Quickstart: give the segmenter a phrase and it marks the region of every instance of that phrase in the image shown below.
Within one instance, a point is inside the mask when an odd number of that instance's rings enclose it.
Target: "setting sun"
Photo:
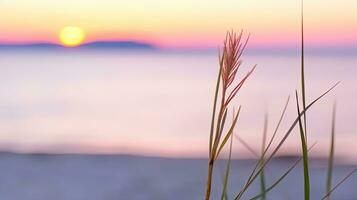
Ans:
[[[61,42],[64,46],[68,46],[71,47],[80,45],[83,41],[85,36],[84,33],[84,32],[81,28],[73,26],[67,26],[69,27],[65,27],[60,31],[59,38]]]

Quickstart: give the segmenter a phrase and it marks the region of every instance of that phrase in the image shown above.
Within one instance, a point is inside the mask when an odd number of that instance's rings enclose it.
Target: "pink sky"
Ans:
[[[108,1],[104,4],[100,1],[86,1],[82,0],[74,1],[66,0],[54,3],[43,0],[30,0],[25,2],[18,0],[7,0],[1,1],[0,12],[1,19],[0,23],[0,43],[20,43],[49,42],[58,43],[58,32],[65,26],[73,25],[81,27],[86,33],[86,42],[101,40],[135,40],[148,42],[161,47],[190,47],[194,48],[217,47],[221,42],[226,30],[234,29],[238,30],[243,29],[252,34],[250,45],[254,47],[287,46],[295,46],[299,44],[300,18],[300,1],[269,0],[265,1],[238,1],[224,0],[219,2],[209,2],[200,0],[194,1],[171,1],[155,0],[138,2],[120,1]],[[305,10],[306,42],[314,46],[357,46],[357,16],[355,9],[357,5],[356,1],[346,0],[342,6],[340,1],[334,0],[305,2]]]

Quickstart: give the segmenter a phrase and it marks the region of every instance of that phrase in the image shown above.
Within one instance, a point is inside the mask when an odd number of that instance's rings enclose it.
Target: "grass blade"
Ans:
[[[221,124],[220,123],[219,135],[222,135],[225,125],[227,115],[228,111],[227,107],[224,112]]]
[[[266,165],[275,155],[284,143],[289,136],[303,114],[309,110],[312,105],[313,105],[322,98],[326,95],[340,83],[338,82],[335,84],[330,88],[318,97],[313,101],[302,111],[289,128],[283,137],[275,148],[272,152],[267,158],[263,165],[259,169],[252,177],[253,178],[249,178],[242,190],[241,190],[235,198],[235,200],[239,200],[252,182],[256,179],[260,172]]]
[[[333,187],[321,200],[325,200],[328,196],[330,196],[333,191],[335,191],[335,189],[336,189],[344,182],[350,177],[357,171],[357,168],[355,169],[348,174],[339,182],[337,183],[339,184],[335,184],[337,185]]]
[[[248,38],[244,44],[241,41],[242,33],[239,35],[232,31],[233,32],[227,32],[226,36],[222,50],[222,55],[219,55],[219,63],[220,67],[219,74],[216,86],[215,96],[215,100],[213,108],[213,112],[210,130],[209,149],[208,172],[207,177],[206,192],[205,199],[208,200],[210,199],[212,184],[212,179],[214,164],[220,152],[232,133],[236,123],[237,117],[230,130],[227,134],[223,141],[221,140],[222,132],[220,129],[224,125],[223,120],[226,110],[229,106],[229,101],[233,99],[244,82],[239,82],[237,86],[233,86],[233,93],[230,94],[229,99],[226,99],[226,93],[232,89],[231,84],[233,83],[238,70],[242,62],[240,57],[248,41]],[[221,89],[222,94],[220,97],[221,101],[220,106],[219,113],[216,120],[216,110],[217,106],[218,94],[220,90],[220,81],[222,81],[222,91]]]
[[[262,143],[261,154],[260,165],[264,165],[263,164],[265,161],[264,157],[265,158],[264,154],[265,150],[266,140],[268,124],[268,117],[266,113],[264,120],[263,136]],[[266,188],[265,177],[264,170],[263,168],[260,174],[260,185],[262,195],[261,198],[263,200],[267,199],[266,198],[266,193],[265,195]]]
[[[236,115],[228,132],[225,136],[220,145],[216,154],[215,158],[219,158],[218,157],[224,146],[226,144],[230,137],[232,135],[236,124],[240,113],[241,107],[242,106],[240,106]]]
[[[209,150],[208,169],[207,175],[206,192],[205,199],[208,200],[209,200],[211,191],[212,177],[214,161],[212,158],[213,158],[212,154],[213,148],[213,138],[215,126],[215,120],[217,104],[218,95],[220,84],[221,75],[222,71],[222,68],[220,67],[216,85],[215,92],[213,108],[211,123],[210,131],[209,144]],[[221,67],[223,62],[224,57],[224,53],[222,56],[219,56],[219,61]],[[217,127],[219,126],[218,124]]]
[[[262,198],[270,191],[274,188],[289,174],[301,160],[302,158],[302,157],[296,161],[281,177],[270,186],[263,192],[261,194],[257,195],[250,199],[251,200],[258,200],[256,199]]]
[[[280,117],[277,125],[274,131],[273,135],[270,140],[263,154],[265,155],[267,151],[270,147],[276,135],[282,121],[285,115],[287,108],[288,105],[290,100],[290,96],[289,95],[285,104],[284,108]]]
[[[302,98],[303,108],[305,111],[306,107],[306,100],[305,83],[305,69],[304,50],[304,9],[303,0],[301,0],[301,80]],[[307,128],[306,113],[303,115],[304,119],[304,124],[305,138],[307,141]]]
[[[288,98],[285,104],[284,108],[280,117],[277,125],[274,131],[273,135],[270,140],[263,154],[263,156],[265,156],[271,145],[276,135],[282,121],[284,116],[285,116],[286,110],[289,103],[290,97],[289,95]],[[251,173],[247,181],[248,182],[250,182],[253,176],[260,164],[260,158],[259,160],[256,164]],[[258,158],[261,156],[257,156]],[[248,149],[249,151],[249,148]]]
[[[304,131],[302,124],[301,118],[299,116],[299,126],[301,143],[302,147],[303,158],[303,162],[304,180],[304,194],[305,200],[309,200],[310,198],[310,180],[309,173],[308,158],[308,154],[306,141]],[[297,90],[296,92],[296,99],[298,115],[300,116],[300,110],[299,106],[298,95]]]
[[[331,139],[329,156],[328,163],[327,177],[326,188],[327,199],[330,200],[329,190],[330,191],[331,191],[332,179],[333,166],[334,156],[334,152],[335,134],[335,127],[336,109],[336,103],[334,103],[332,117],[331,135]]]
[[[289,173],[293,170],[302,159],[302,155],[299,159],[297,159],[291,167],[278,179],[270,186],[265,190],[264,194],[268,193],[270,191],[276,187]],[[258,195],[257,195],[250,199],[251,200],[255,200],[263,196],[263,193],[262,193]],[[309,150],[311,150],[316,143],[310,147]]]
[[[226,168],[223,184],[223,188],[221,196],[221,200],[226,200],[227,198],[227,188],[229,176],[230,171],[231,161],[232,150],[233,138],[231,134],[230,139],[231,137],[230,142],[229,151],[229,155]]]
[[[217,103],[219,89],[220,85],[221,73],[221,67],[218,74],[218,76],[215,91],[214,101],[212,114],[211,125],[210,131],[209,146],[209,155],[211,155],[213,140],[214,129],[215,123],[215,119]]]

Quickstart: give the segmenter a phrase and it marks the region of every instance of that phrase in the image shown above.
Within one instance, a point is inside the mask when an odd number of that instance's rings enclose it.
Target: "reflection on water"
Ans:
[[[206,150],[213,91],[217,70],[217,55],[210,53],[202,54],[111,52],[14,52],[0,52],[0,141],[2,149],[21,151],[47,151],[108,152],[131,153],[177,156],[196,156],[205,155]],[[356,141],[356,130],[357,106],[355,102],[357,95],[356,83],[357,67],[357,59],[353,57],[307,56],[306,69],[307,98],[311,100],[336,82],[342,81],[338,87],[308,113],[310,141],[318,141],[314,153],[323,155],[327,154],[332,107],[333,100],[338,101],[337,122],[337,154],[357,161],[357,154],[349,150]],[[244,75],[253,64],[258,64],[258,68],[238,96],[237,105],[243,105],[237,132],[253,146],[260,146],[253,141],[260,140],[263,123],[264,112],[268,112],[271,132],[288,95],[293,95],[295,89],[299,89],[299,57],[283,56],[252,55],[245,57],[240,76]],[[283,132],[296,115],[293,99],[280,134]],[[294,153],[299,146],[296,133],[286,144],[284,151]],[[238,156],[244,156],[246,152],[237,144]]]

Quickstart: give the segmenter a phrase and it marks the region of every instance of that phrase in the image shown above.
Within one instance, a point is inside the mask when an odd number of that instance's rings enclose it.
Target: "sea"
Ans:
[[[64,155],[42,154],[26,154],[0,153],[0,198],[6,200],[20,200],[24,199],[33,200],[152,200],[191,200],[204,199],[207,170],[207,159],[199,159],[165,158],[121,155]],[[276,200],[300,200],[304,198],[303,174],[302,165],[298,165],[282,182],[267,194],[267,199]],[[250,159],[240,159],[232,162],[227,191],[228,199],[233,199],[242,188],[257,161]],[[310,160],[311,199],[322,199],[326,193],[326,167],[327,163],[323,160]],[[267,187],[271,186],[278,179],[288,170],[296,159],[295,157],[281,157],[272,161],[264,171]],[[357,176],[353,175],[332,193],[332,199],[341,200],[356,200],[357,192],[355,188],[357,181]],[[226,161],[222,159],[216,167],[212,186],[213,190],[211,199],[221,199],[222,185]],[[356,165],[336,165],[333,174],[333,186],[337,183],[356,167]],[[261,192],[258,178],[242,198],[248,200]]]
[[[0,151],[0,199],[9,200],[83,200],[95,200],[128,199],[132,200],[161,199],[202,199],[205,185],[209,131],[214,91],[218,70],[218,55],[216,51],[127,51],[105,50],[0,50]],[[357,165],[357,153],[354,149],[357,141],[357,105],[355,100],[357,96],[357,59],[355,55],[312,53],[305,56],[306,98],[309,103],[335,84],[340,83],[307,112],[308,146],[315,144],[310,153],[312,157],[311,176],[312,199],[323,197],[326,185],[326,159],[331,141],[333,104],[336,104],[335,144],[335,158],[334,185]],[[229,110],[227,122],[232,121],[232,112],[242,106],[235,133],[256,151],[260,151],[265,116],[268,120],[268,139],[272,136],[284,106],[289,98],[288,108],[273,144],[274,147],[297,117],[295,91],[301,96],[300,57],[296,54],[278,52],[248,53],[242,56],[243,63],[237,74],[237,82],[256,64],[257,68],[241,89]],[[237,140],[233,140],[233,161],[228,194],[230,200],[239,191],[255,162],[253,154]],[[279,152],[279,159],[272,161],[267,170],[267,182],[271,183],[291,165],[292,159],[301,154],[299,134],[296,128]],[[301,166],[298,166],[282,183],[268,195],[268,199],[303,199],[303,183]],[[355,188],[357,177],[353,176],[334,192],[334,200],[355,200],[357,195]],[[219,199],[225,162],[221,160],[215,179],[213,199]],[[246,200],[259,192],[259,183],[246,193]],[[222,158],[227,156],[224,150]]]

